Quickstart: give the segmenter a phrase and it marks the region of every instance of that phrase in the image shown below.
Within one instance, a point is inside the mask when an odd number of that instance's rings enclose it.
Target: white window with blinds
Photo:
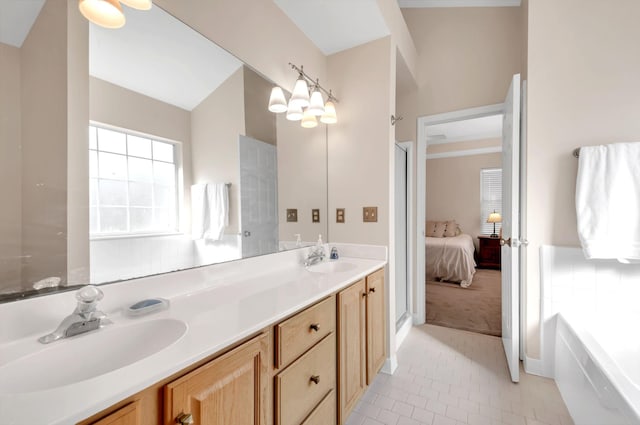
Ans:
[[[92,237],[103,237],[148,234],[164,234],[176,232],[178,220],[178,171],[179,145],[165,140],[159,140],[124,130],[91,125],[89,129],[90,189],[90,233]]]
[[[488,236],[494,232],[494,223],[487,223],[490,214],[495,211],[502,215],[502,168],[492,168],[490,169],[482,169],[480,172],[481,223],[481,233]],[[498,234],[501,228],[502,223],[495,223],[495,229]]]

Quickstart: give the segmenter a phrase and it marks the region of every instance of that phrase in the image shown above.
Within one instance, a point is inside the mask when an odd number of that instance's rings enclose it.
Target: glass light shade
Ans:
[[[321,93],[317,88],[312,94],[310,99],[310,103],[308,109],[310,113],[316,116],[319,116],[323,114],[325,109],[324,106],[324,101]]]
[[[287,111],[286,118],[291,121],[297,121],[302,119],[303,117],[303,112],[302,107],[301,107],[297,104],[291,101],[290,100]]]
[[[313,128],[317,126],[318,124],[317,120],[315,115],[310,112],[308,108],[304,111],[304,112],[301,123],[301,126],[305,128]]]
[[[79,0],[79,9],[82,15],[91,22],[102,27],[113,29],[120,28],[124,25],[126,20],[121,6],[119,0]]]
[[[502,219],[500,214],[494,211],[494,212],[490,214],[487,220],[487,223],[499,223],[503,220]]]
[[[305,108],[309,106],[309,93],[308,86],[306,82],[303,78],[299,78],[296,82],[294,88],[290,101],[296,104],[301,108]]]
[[[278,86],[277,86],[272,89],[269,102],[269,106],[268,108],[270,112],[279,113],[284,112],[288,110],[287,103],[284,94],[283,90]]]
[[[151,9],[152,5],[152,0],[120,0],[122,3],[132,8],[140,10],[147,10]]]
[[[324,108],[324,112],[319,120],[323,123],[328,124],[333,124],[337,123],[337,118],[335,106],[333,102],[329,100],[325,104]]]

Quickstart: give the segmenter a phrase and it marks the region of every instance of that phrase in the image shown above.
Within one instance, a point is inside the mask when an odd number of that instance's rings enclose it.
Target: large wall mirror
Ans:
[[[149,11],[127,10],[127,24],[119,30],[107,30],[86,22],[74,11],[75,3],[57,0],[23,2],[11,0],[2,13],[14,13],[17,24],[0,39],[1,110],[0,163],[4,207],[0,213],[0,302],[45,293],[84,283],[100,284],[299,248],[327,234],[327,130],[324,124],[310,130],[266,110],[272,82],[156,5]],[[74,41],[72,35],[86,36],[86,43]]]

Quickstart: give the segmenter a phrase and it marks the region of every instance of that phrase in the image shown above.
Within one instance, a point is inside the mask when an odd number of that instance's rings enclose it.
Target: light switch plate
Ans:
[[[320,221],[320,210],[318,209],[312,209],[312,222],[315,223],[319,223]]]
[[[363,207],[363,222],[378,222],[377,207]]]
[[[345,209],[343,208],[337,208],[336,211],[336,223],[345,223]]]
[[[296,222],[298,221],[297,216],[297,209],[287,209],[286,212],[286,221],[289,222]]]

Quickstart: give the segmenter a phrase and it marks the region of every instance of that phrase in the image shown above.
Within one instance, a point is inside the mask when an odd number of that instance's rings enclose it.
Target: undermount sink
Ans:
[[[150,356],[166,348],[180,339],[186,332],[187,326],[184,322],[172,319],[157,319],[124,326],[110,325],[97,331],[58,341],[47,346],[43,345],[41,350],[8,363],[0,367],[0,394],[35,392],[72,384],[96,377],[126,366]]]
[[[307,270],[314,273],[321,273],[325,274],[332,273],[344,272],[349,271],[357,267],[355,264],[341,261],[341,260],[334,261],[322,262],[312,266],[307,267]]]

